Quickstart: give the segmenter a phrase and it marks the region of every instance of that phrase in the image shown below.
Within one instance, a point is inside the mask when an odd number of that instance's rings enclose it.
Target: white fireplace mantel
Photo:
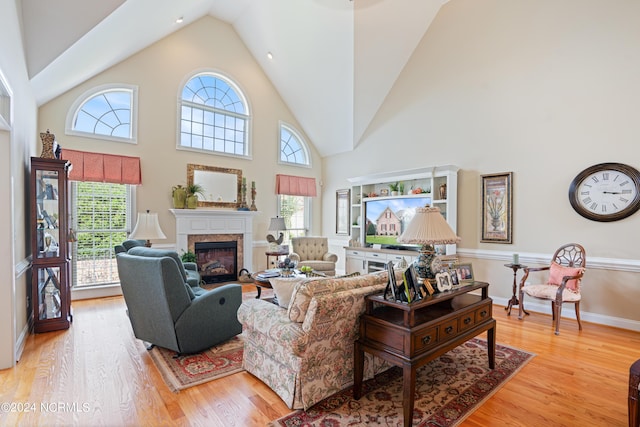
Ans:
[[[226,209],[211,209],[202,208],[198,209],[170,209],[176,220],[176,246],[179,253],[188,251],[188,235],[217,234],[243,234],[243,265],[248,267],[252,272],[253,236],[253,217],[260,213],[257,211],[241,211]]]

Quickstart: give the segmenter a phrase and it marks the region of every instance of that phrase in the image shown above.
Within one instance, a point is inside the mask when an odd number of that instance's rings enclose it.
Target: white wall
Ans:
[[[9,130],[0,130],[0,146],[4,152],[0,159],[0,198],[3,202],[0,206],[0,239],[3,243],[0,247],[0,370],[14,365],[18,354],[21,350],[27,333],[27,288],[29,284],[25,273],[28,265],[27,254],[27,245],[24,239],[28,214],[27,203],[23,189],[28,185],[28,171],[29,157],[34,154],[36,129],[36,111],[35,99],[29,87],[22,51],[21,36],[18,19],[10,18],[19,16],[15,8],[17,2],[4,1],[0,3],[0,16],[4,17],[0,32],[0,72],[12,96],[12,122]]]
[[[137,189],[137,211],[148,210],[158,213],[160,224],[168,240],[155,242],[161,244],[175,244],[175,218],[170,212],[172,187],[177,184],[186,184],[187,164],[192,163],[210,166],[241,169],[248,182],[256,181],[256,205],[260,213],[254,220],[254,235],[257,240],[254,252],[254,266],[241,266],[253,271],[266,268],[266,258],[264,254],[269,218],[276,215],[275,177],[277,173],[314,177],[321,182],[321,159],[311,143],[312,168],[278,165],[280,119],[303,131],[275,89],[230,25],[211,17],[205,17],[158,42],[40,107],[39,112],[39,128],[51,130],[64,148],[141,157],[142,183]],[[177,126],[177,104],[180,88],[194,72],[212,70],[222,73],[236,82],[247,96],[252,116],[251,128],[252,160],[176,150]],[[65,135],[65,118],[73,102],[87,90],[106,83],[124,83],[138,86],[138,144],[131,144],[99,141],[94,139]],[[313,232],[320,233],[320,209],[322,198],[314,199]],[[249,194],[246,202],[251,202]]]
[[[462,237],[459,253],[473,263],[477,278],[491,282],[491,294],[504,303],[511,293],[512,272],[503,266],[516,251],[523,262],[538,263],[550,258],[557,247],[570,241],[586,246],[588,270],[585,277],[582,309],[590,318],[635,327],[640,326],[640,310],[636,309],[640,294],[640,247],[637,243],[640,213],[618,222],[602,223],[586,220],[573,211],[568,200],[568,187],[573,178],[586,167],[603,162],[627,163],[640,170],[640,103],[640,56],[638,52],[640,3],[634,0],[600,1],[567,0],[563,1],[451,0],[443,6],[354,152],[325,158],[325,201],[335,196],[335,189],[348,187],[347,178],[385,171],[433,165],[452,164],[459,166],[458,234]],[[480,174],[514,172],[514,229],[512,245],[480,243]],[[335,206],[327,202],[322,209],[325,234],[335,233]]]

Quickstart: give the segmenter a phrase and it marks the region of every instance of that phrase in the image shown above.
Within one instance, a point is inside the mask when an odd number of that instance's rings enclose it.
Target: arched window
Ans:
[[[193,77],[182,87],[180,107],[180,133],[177,148],[188,149],[236,156],[249,157],[249,141],[248,137],[250,117],[247,101],[237,85],[228,79],[218,74],[208,72],[199,74]]]
[[[308,149],[303,139],[297,131],[290,126],[282,123],[280,125],[280,148],[279,163],[290,164],[301,166],[310,166],[310,158]]]
[[[67,114],[66,127],[66,133],[76,135],[127,142],[136,142],[136,124],[135,120],[137,107],[137,87],[126,85],[105,85],[90,90],[79,97],[74,103]]]

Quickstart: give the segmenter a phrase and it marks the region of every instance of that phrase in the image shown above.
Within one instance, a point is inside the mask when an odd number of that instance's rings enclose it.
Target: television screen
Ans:
[[[365,243],[370,245],[375,244],[380,244],[384,247],[417,246],[415,245],[403,245],[397,241],[398,238],[406,228],[415,214],[417,207],[431,206],[431,196],[409,196],[391,197],[387,198],[383,197],[369,199],[364,201],[365,213]]]

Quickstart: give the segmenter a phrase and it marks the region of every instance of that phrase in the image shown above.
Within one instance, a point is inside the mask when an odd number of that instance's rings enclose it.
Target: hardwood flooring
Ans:
[[[134,339],[121,297],[73,302],[74,322],[70,330],[28,336],[24,355],[14,368],[0,371],[0,390],[1,396],[0,425],[41,426],[260,426],[290,412],[276,394],[246,371],[174,394],[166,387],[142,343]],[[624,426],[627,422],[628,369],[640,356],[640,333],[582,322],[585,329],[580,333],[574,320],[563,319],[560,336],[553,335],[550,316],[534,313],[521,322],[513,315],[508,318],[502,306],[494,306],[498,342],[535,353],[536,357],[467,419],[462,426]],[[12,411],[7,411],[4,402],[12,403]]]

